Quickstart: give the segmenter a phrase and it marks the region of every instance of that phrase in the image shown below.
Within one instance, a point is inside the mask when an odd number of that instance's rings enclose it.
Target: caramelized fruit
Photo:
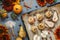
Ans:
[[[7,33],[8,31],[9,30],[5,27],[0,25],[0,34]]]
[[[12,4],[12,0],[4,0],[2,1],[3,7],[6,11],[12,11],[14,4]]]
[[[50,4],[52,4],[54,1],[55,0],[45,0]]]
[[[3,35],[2,36],[1,38],[0,36],[0,40],[10,40],[9,34],[5,34]]]
[[[41,6],[45,6],[46,4],[46,0],[37,0],[37,3]]]
[[[47,2],[48,3],[51,4],[55,1],[53,0],[37,0],[37,3],[41,6],[45,6]]]
[[[5,26],[1,25],[0,26],[0,40],[10,40],[10,35],[8,34],[8,30]]]
[[[56,38],[56,40],[60,40],[60,25],[55,31],[54,33]]]

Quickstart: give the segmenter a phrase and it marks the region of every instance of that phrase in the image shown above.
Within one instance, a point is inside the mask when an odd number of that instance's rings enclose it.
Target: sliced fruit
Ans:
[[[38,37],[37,33],[36,36],[35,34],[33,40],[40,40],[41,39],[39,35]]]
[[[21,37],[17,37],[16,40],[22,40],[22,38]]]
[[[57,22],[58,20],[58,15],[56,11],[54,11],[54,14],[52,20],[53,22]]]
[[[41,31],[46,35],[48,35],[48,31],[44,30],[45,31]]]
[[[46,38],[47,36],[43,33],[41,33],[41,37]]]
[[[55,27],[54,26],[54,23],[50,21],[46,20],[45,19],[45,23],[51,28]]]
[[[26,32],[24,30],[22,26],[20,28],[19,35],[21,38],[25,38],[26,36]]]

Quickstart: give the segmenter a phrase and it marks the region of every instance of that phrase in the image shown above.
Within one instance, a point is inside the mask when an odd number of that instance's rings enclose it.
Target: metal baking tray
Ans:
[[[60,2],[57,3],[55,3],[47,6],[40,9],[38,9],[34,10],[27,13],[24,13],[21,18],[24,26],[27,32],[29,40],[33,40],[33,36],[35,35],[31,32],[31,29],[30,31],[28,27],[30,27],[29,23],[26,21],[29,21],[25,18],[29,16],[26,15],[30,15],[37,14],[32,12],[36,12],[37,10],[41,11],[40,12],[45,10],[51,8],[57,11],[58,13],[58,17],[60,14],[59,15],[60,7]],[[53,34],[52,35],[52,40],[56,40]],[[59,25],[60,21],[59,21],[58,21],[55,26],[56,26]],[[57,27],[53,28],[55,29]],[[60,20],[60,16],[59,19]],[[53,31],[54,31],[55,30],[53,30]],[[40,33],[40,32],[39,31],[39,33]]]

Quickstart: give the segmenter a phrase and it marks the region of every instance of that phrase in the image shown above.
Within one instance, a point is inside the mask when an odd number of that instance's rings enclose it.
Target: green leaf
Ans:
[[[56,2],[57,2],[57,0],[53,0]]]
[[[16,18],[17,20],[17,15],[13,13],[11,14],[11,18],[15,20]]]
[[[0,4],[2,1],[3,0],[0,0]]]

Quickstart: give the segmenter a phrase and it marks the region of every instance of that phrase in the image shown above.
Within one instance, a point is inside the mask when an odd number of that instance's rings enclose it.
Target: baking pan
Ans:
[[[23,24],[27,33],[28,37],[29,40],[33,40],[33,35],[32,37],[33,33],[32,35],[28,29],[27,24],[24,20],[25,20],[24,17],[31,14],[32,16],[32,12],[35,11],[36,13],[37,10],[42,11],[46,10],[47,9],[51,8],[55,10],[59,13],[60,9],[59,11],[60,6],[60,2],[56,3],[49,5],[45,7],[40,8],[42,9],[38,9],[28,12],[29,13],[24,13],[21,17]],[[53,40],[55,40],[54,38]],[[58,25],[59,25],[59,24],[58,23]]]

